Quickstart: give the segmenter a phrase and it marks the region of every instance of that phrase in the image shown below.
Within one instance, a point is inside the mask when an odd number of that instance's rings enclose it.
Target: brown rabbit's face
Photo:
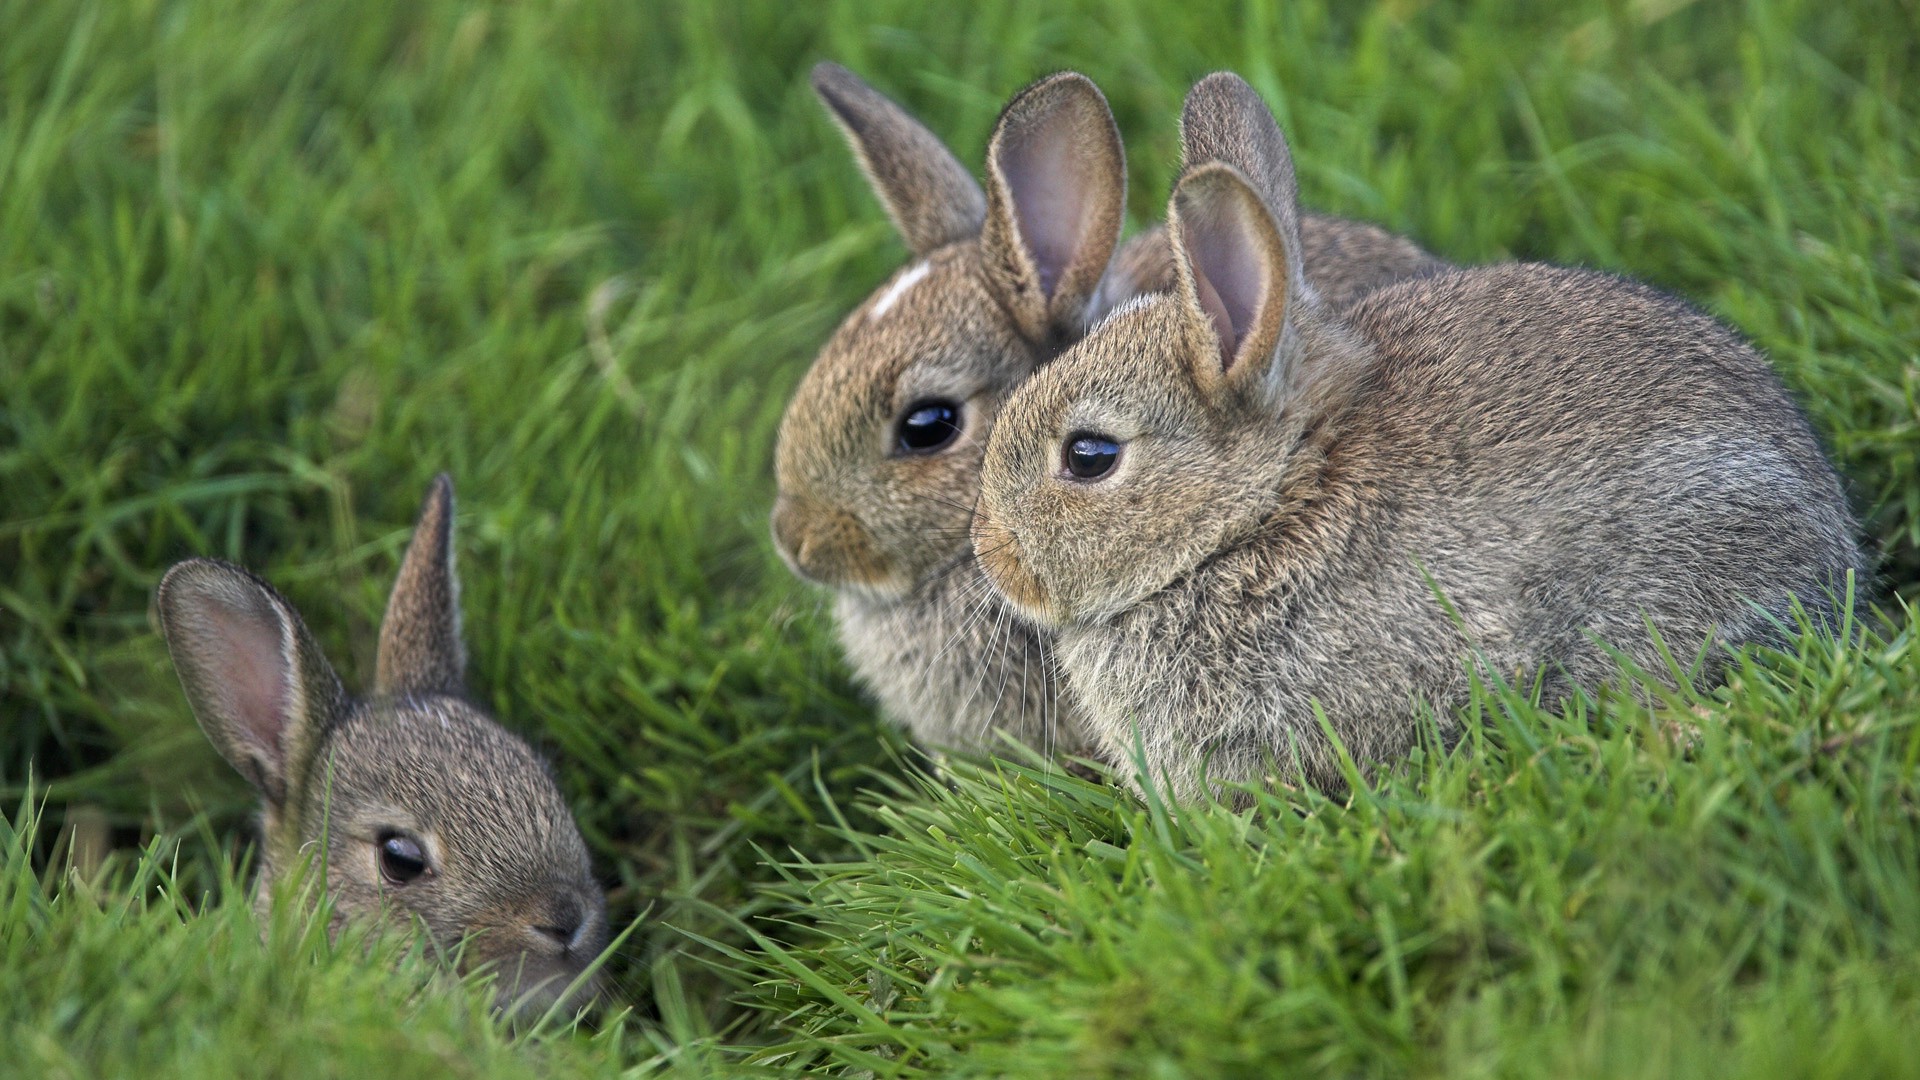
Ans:
[[[538,1012],[559,999],[606,945],[607,931],[603,894],[592,876],[589,856],[567,806],[543,763],[526,744],[456,696],[424,696],[362,705],[331,729],[298,793],[299,813],[280,825],[301,849],[325,842],[327,885],[340,917],[417,920],[440,951],[459,955],[464,971],[484,966],[498,974],[497,997],[503,1009]],[[590,981],[577,990],[571,1004],[585,1004],[595,993]]]
[[[1083,331],[1091,309],[1109,302],[1101,287],[1119,235],[1125,203],[1125,160],[1106,100],[1084,76],[1064,72],[1031,85],[1008,104],[989,139],[985,191],[936,137],[895,104],[842,68],[821,63],[811,79],[916,261],[896,274],[845,320],[802,382],[783,419],[775,458],[779,494],[770,522],[781,557],[801,576],[866,600],[895,600],[967,556],[968,532],[985,442],[1007,394],[1041,362]]]
[[[771,519],[775,544],[792,570],[811,581],[885,598],[899,595],[966,551],[971,502],[986,441],[1006,394],[1031,371],[1036,361],[1029,346],[1014,332],[977,273],[978,246],[969,242],[946,248],[898,272],[843,322],[795,393],[782,422],[775,462],[779,494]]]
[[[1008,402],[983,465],[982,493],[972,535],[982,568],[1009,600],[1039,624],[1054,626],[1100,620],[1159,590],[1216,548],[1223,533],[1255,512],[1283,462],[1260,437],[1261,409],[1250,407],[1223,408],[1180,372],[1188,355],[1213,343],[1192,340],[1191,325],[1169,298],[1155,297],[1123,310],[1025,384]]]

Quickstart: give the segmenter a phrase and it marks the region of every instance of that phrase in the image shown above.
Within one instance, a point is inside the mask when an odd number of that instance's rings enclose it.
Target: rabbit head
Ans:
[[[1341,409],[1370,353],[1327,309],[1304,275],[1295,183],[1287,144],[1262,100],[1241,78],[1222,72],[1200,82],[1189,95],[1182,117],[1184,170],[1171,199],[1167,225],[1177,275],[1174,290],[1126,304],[1026,383],[1006,406],[986,455],[972,537],[983,568],[1005,596],[1038,624],[1059,626],[1102,619],[1156,592],[1263,519],[1288,495],[1286,477],[1299,463],[1293,449],[1311,427]]]
[[[819,583],[880,599],[895,598],[966,552],[968,523],[985,443],[1006,395],[1083,331],[1092,312],[1107,301],[1103,284],[1121,229],[1125,198],[1124,155],[1111,114],[1099,90],[1083,76],[1066,72],[1039,81],[1016,96],[998,119],[989,142],[985,192],[945,146],[906,112],[841,67],[823,62],[813,71],[812,85],[843,132],[915,260],[890,278],[842,323],[799,386],[782,421],[775,460],[779,494],[771,519],[776,546],[796,574]]]
[[[558,1001],[606,945],[605,901],[575,822],[544,761],[467,697],[452,543],[453,493],[444,474],[430,488],[381,626],[374,691],[364,701],[348,694],[293,607],[270,586],[237,566],[209,559],[191,559],[169,569],[155,594],[158,621],[194,714],[209,740],[261,796],[262,856],[256,900],[261,907],[307,852],[317,852],[338,918],[417,920],[438,948],[459,954],[463,967],[489,966],[498,973],[497,1003],[515,1011],[541,1009]],[[571,1004],[584,1004],[594,992],[584,982]]]

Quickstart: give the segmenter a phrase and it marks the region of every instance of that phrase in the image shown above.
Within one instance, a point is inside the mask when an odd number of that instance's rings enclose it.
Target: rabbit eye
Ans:
[[[427,874],[428,870],[425,854],[419,841],[412,837],[398,832],[386,832],[380,838],[380,865],[382,875],[389,884],[404,885],[414,881]]]
[[[1074,478],[1084,480],[1097,480],[1107,475],[1114,468],[1120,454],[1120,444],[1104,436],[1088,433],[1076,433],[1069,436],[1063,447],[1063,460],[1066,471]]]
[[[931,399],[913,402],[903,414],[899,422],[897,440],[899,451],[908,454],[924,454],[934,452],[950,444],[960,434],[962,421],[961,410],[959,404],[946,400]]]

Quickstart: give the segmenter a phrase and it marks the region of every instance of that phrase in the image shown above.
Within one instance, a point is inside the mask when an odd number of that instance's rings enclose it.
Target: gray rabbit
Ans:
[[[1306,277],[1289,148],[1262,101],[1239,77],[1217,73],[1194,87],[1183,113],[1186,164],[1168,210],[1178,287],[1123,307],[1012,394],[990,438],[972,536],[986,574],[1020,613],[1058,634],[1056,653],[1090,732],[1112,758],[1126,759],[1138,739],[1152,772],[1188,798],[1221,781],[1261,781],[1270,763],[1326,789],[1339,788],[1342,775],[1317,711],[1360,761],[1389,761],[1410,747],[1421,701],[1447,716],[1468,692],[1470,648],[1502,677],[1544,672],[1548,700],[1607,679],[1616,669],[1601,640],[1656,673],[1665,670],[1649,624],[1680,659],[1708,651],[1707,679],[1737,645],[1774,642],[1794,596],[1819,620],[1851,573],[1868,574],[1841,484],[1805,419],[1763,357],[1714,320],[1656,289],[1597,273],[1527,263],[1443,271],[1386,286],[1336,312]]]
[[[368,699],[350,697],[292,606],[270,586],[237,566],[209,559],[190,559],[169,569],[155,595],[158,620],[194,714],[212,744],[260,794],[262,843],[255,905],[262,910],[303,854],[324,843],[325,882],[337,919],[418,919],[441,950],[459,947],[465,967],[489,964],[498,971],[497,1004],[513,1010],[538,1010],[556,1002],[606,946],[605,896],[592,875],[588,851],[544,761],[466,696],[453,549],[453,486],[443,474],[431,486],[381,624],[374,691]],[[595,990],[584,982],[569,1004],[585,1004]]]

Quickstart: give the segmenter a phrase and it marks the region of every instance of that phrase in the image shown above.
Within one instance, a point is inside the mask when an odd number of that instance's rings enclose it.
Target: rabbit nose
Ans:
[[[558,902],[554,908],[547,913],[547,922],[533,926],[534,931],[556,944],[564,953],[581,945],[589,927],[583,905],[572,899],[566,899]]]
[[[825,517],[820,509],[783,495],[776,500],[771,522],[777,549],[792,570],[805,579],[830,584],[834,576],[824,564],[820,521]]]
[[[776,500],[771,519],[772,530],[777,546],[794,563],[804,565],[809,554],[811,545],[802,524],[802,513],[793,500],[783,495]]]

